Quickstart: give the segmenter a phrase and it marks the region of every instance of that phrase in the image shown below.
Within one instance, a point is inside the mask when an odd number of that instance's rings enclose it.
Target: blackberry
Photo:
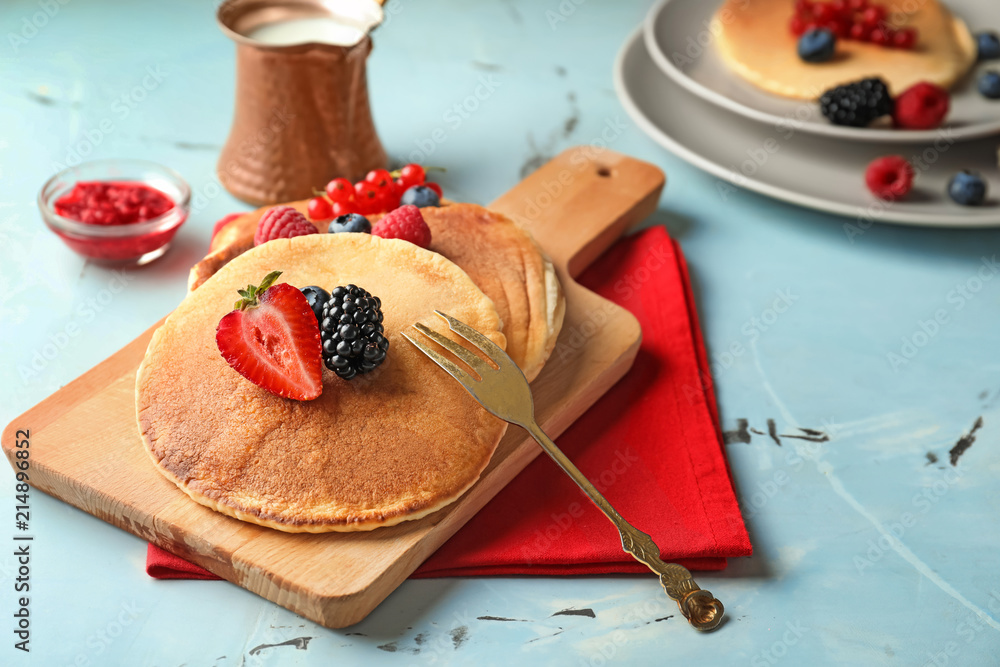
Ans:
[[[821,113],[834,124],[856,127],[865,127],[879,117],[893,114],[894,102],[884,81],[878,78],[869,78],[860,81],[833,88],[823,93],[820,99]]]
[[[341,378],[348,380],[372,370],[385,360],[390,341],[384,336],[383,317],[380,299],[354,284],[333,288],[330,298],[323,307],[320,327],[323,363]]]
[[[322,321],[322,310],[326,303],[330,299],[330,295],[326,290],[321,287],[315,286],[308,286],[299,289],[306,298],[318,322]]]

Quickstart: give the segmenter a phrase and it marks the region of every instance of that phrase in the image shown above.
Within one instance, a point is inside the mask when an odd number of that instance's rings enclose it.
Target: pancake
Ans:
[[[451,204],[441,207],[420,209],[433,235],[430,249],[446,257],[462,268],[494,303],[503,323],[503,332],[508,342],[507,352],[530,381],[536,377],[554,348],[564,317],[565,303],[554,268],[528,232],[506,217],[475,204]],[[221,229],[212,242],[209,255],[191,269],[189,289],[194,290],[229,261],[252,247],[257,224],[266,207],[235,219]],[[307,200],[287,204],[306,214]],[[373,223],[380,217],[370,216]]]
[[[462,270],[442,256],[401,240],[388,240],[361,234],[323,234],[271,241],[234,259],[187,297],[154,334],[136,378],[137,421],[148,452],[159,470],[194,500],[235,518],[288,532],[365,531],[423,517],[453,502],[480,477],[508,425],[487,412],[455,381],[398,334],[419,321],[459,341],[432,312],[438,308],[473,326],[499,345],[506,345],[495,306]],[[232,309],[236,291],[273,270],[283,270],[279,280],[296,286],[357,284],[382,299],[385,331],[391,343],[386,361],[370,373],[345,382],[324,368],[324,391],[317,400],[303,402],[281,398],[249,382],[227,365],[216,347],[215,332],[219,320]]]
[[[805,63],[797,55],[797,38],[787,28],[794,11],[794,0],[726,0],[715,15],[713,29],[717,31],[717,51],[731,70],[757,87],[779,95],[798,99],[817,100],[824,91],[836,86],[874,76],[882,77],[894,96],[919,81],[927,81],[950,89],[975,63],[977,51],[975,42],[964,23],[937,0],[922,0],[912,13],[891,13],[895,10],[888,4],[889,18],[895,28],[913,27],[918,30],[917,46],[912,50],[896,49],[845,39],[838,39],[836,57],[827,63]]]

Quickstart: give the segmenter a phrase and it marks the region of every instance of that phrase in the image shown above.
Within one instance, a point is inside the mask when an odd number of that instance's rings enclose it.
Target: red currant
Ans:
[[[399,181],[404,189],[415,185],[424,184],[426,176],[424,168],[420,165],[416,164],[407,164],[400,170]]]
[[[917,38],[917,30],[914,28],[903,28],[896,32],[893,38],[892,45],[897,48],[906,49],[911,49],[915,46]]]
[[[875,44],[882,45],[886,45],[891,43],[892,36],[891,36],[890,32],[882,28],[876,28],[871,31],[870,37],[870,41]]]
[[[869,6],[861,12],[861,21],[867,26],[873,28],[879,25],[885,18],[885,11],[883,7],[879,6]]]
[[[358,212],[352,199],[350,202],[334,202],[332,205],[332,216],[337,217]]]
[[[825,23],[824,26],[828,29],[838,38],[842,39],[847,37],[849,31],[849,27],[848,23],[840,19],[833,19]]]
[[[399,207],[401,195],[404,190],[399,186],[398,182],[391,182],[389,186],[380,190],[379,198],[381,210],[386,211],[392,211]]]
[[[818,21],[822,23],[833,19],[836,17],[836,13],[832,5],[827,3],[818,3],[813,10],[813,14]]]
[[[383,187],[387,184],[392,182],[392,176],[386,169],[376,169],[368,172],[364,180],[374,184],[378,187]]]
[[[849,35],[850,39],[864,42],[869,40],[870,32],[866,26],[860,23],[855,23],[850,26]]]
[[[328,183],[325,190],[329,198],[332,203],[346,203],[350,201],[354,198],[354,186],[347,178],[335,178]]]
[[[332,219],[333,215],[332,207],[329,201],[324,197],[314,197],[308,201],[307,208],[308,216],[310,220],[321,221]]]
[[[792,17],[789,24],[789,28],[793,35],[797,36],[801,36],[805,31],[805,23],[800,16],[797,15]]]
[[[868,7],[868,0],[847,0],[848,7],[854,11],[860,11]]]
[[[354,185],[355,197],[355,206],[362,215],[378,212],[377,209],[379,190],[375,184],[365,181],[360,181]]]

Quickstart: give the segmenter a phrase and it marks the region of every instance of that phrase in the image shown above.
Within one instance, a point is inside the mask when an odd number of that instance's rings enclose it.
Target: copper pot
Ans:
[[[245,36],[261,25],[297,19],[332,15],[323,0],[225,0],[218,9],[217,20],[223,32],[237,44],[237,64],[236,103],[232,128],[217,165],[218,178],[230,193],[242,200],[258,206],[308,198],[335,176],[359,181],[368,170],[386,166],[387,156],[376,133],[369,106],[366,76],[366,59],[373,45],[368,34],[351,47],[312,42],[283,46],[266,45]]]

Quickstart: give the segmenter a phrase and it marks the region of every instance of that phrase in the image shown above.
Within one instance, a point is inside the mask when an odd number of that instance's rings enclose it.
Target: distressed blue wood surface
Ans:
[[[697,580],[725,601],[730,619],[716,634],[702,636],[689,629],[651,577],[447,579],[408,582],[356,628],[328,631],[227,582],[152,581],[144,574],[144,542],[41,493],[32,493],[31,654],[14,650],[15,576],[13,475],[0,473],[0,640],[0,665],[110,665],[549,664],[805,664],[1000,665],[1000,334],[1000,231],[957,231],[875,226],[851,241],[842,229],[846,220],[779,203],[745,191],[720,193],[719,182],[653,145],[627,120],[611,88],[611,60],[649,4],[588,1],[394,2],[391,20],[377,32],[369,69],[377,127],[392,158],[447,166],[441,183],[454,199],[488,202],[563,147],[599,142],[662,166],[670,180],[653,223],[666,224],[688,256],[713,367],[730,459],[756,554]],[[243,206],[218,189],[213,168],[233,112],[233,47],[215,27],[211,2],[3,2],[0,72],[0,421],[7,422],[130,341],[183,298],[188,267],[202,255],[214,220]],[[84,155],[152,159],[181,171],[195,189],[195,210],[167,257],[143,270],[120,274],[85,264],[42,226],[33,200],[56,164]],[[962,439],[971,445],[952,462],[950,453]],[[691,132],[712,131],[691,118]]]

